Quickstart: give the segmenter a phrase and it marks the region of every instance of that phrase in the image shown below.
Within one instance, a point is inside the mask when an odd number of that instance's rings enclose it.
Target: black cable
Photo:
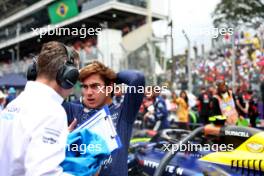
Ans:
[[[161,176],[166,167],[174,156],[178,153],[179,150],[177,151],[172,150],[167,153],[166,154],[162,159],[158,167],[155,171],[154,176]],[[193,139],[196,135],[202,132],[203,132],[204,128],[205,127],[198,127],[182,140],[178,142],[178,145],[182,144],[186,144],[189,140]]]

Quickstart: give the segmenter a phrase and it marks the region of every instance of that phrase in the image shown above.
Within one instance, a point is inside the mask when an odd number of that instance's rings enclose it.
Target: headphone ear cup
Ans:
[[[56,80],[57,84],[58,84],[62,87],[63,78],[63,74],[65,69],[65,65],[63,65],[59,70],[57,73],[56,78]]]
[[[63,88],[66,89],[70,89],[75,85],[79,78],[79,72],[77,68],[71,64],[70,64],[66,62],[66,64],[64,64],[58,72],[56,78],[57,83]]]
[[[34,62],[30,64],[27,70],[27,80],[30,81],[35,81],[37,77],[37,67],[35,62]]]

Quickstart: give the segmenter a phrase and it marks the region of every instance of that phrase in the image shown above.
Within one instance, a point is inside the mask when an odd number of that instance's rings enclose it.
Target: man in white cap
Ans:
[[[0,112],[4,109],[5,101],[6,96],[0,89]]]

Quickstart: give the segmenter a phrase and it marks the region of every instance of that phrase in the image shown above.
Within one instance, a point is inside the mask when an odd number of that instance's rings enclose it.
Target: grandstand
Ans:
[[[150,28],[146,23],[146,19],[148,14],[147,4],[147,0],[53,0],[43,0],[39,1],[29,0],[2,0],[0,3],[1,18],[0,23],[0,76],[11,72],[20,73],[24,73],[30,61],[31,56],[39,52],[41,44],[51,40],[57,40],[72,46],[79,51],[83,65],[88,61],[94,59],[98,59],[117,70],[121,68],[138,68],[136,59],[130,56],[139,55],[134,53],[144,50],[151,53],[150,45],[147,45],[148,39],[152,37]],[[63,28],[75,29],[79,29],[74,35],[70,32],[58,33],[60,35],[41,35],[43,31],[48,33],[58,29],[65,29]],[[90,29],[100,29],[100,36],[94,33],[87,35],[83,35],[80,31],[81,28]],[[159,13],[151,12],[152,21],[164,19],[167,17]],[[150,60],[152,54],[147,54]]]

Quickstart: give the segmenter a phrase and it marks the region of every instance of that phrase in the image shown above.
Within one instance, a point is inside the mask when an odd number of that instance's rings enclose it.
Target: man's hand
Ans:
[[[73,131],[77,124],[77,120],[75,117],[74,119],[71,123],[68,128],[68,131],[71,132]]]
[[[248,113],[247,109],[243,108],[241,109],[246,115]]]
[[[153,116],[153,113],[152,112],[148,112],[144,115],[143,119],[146,120],[152,117],[150,116]]]
[[[218,136],[219,135],[221,130],[221,126],[217,126],[212,124],[207,124],[204,128],[204,134],[207,135],[213,135]]]
[[[243,116],[239,116],[239,119],[242,120],[245,118]]]

